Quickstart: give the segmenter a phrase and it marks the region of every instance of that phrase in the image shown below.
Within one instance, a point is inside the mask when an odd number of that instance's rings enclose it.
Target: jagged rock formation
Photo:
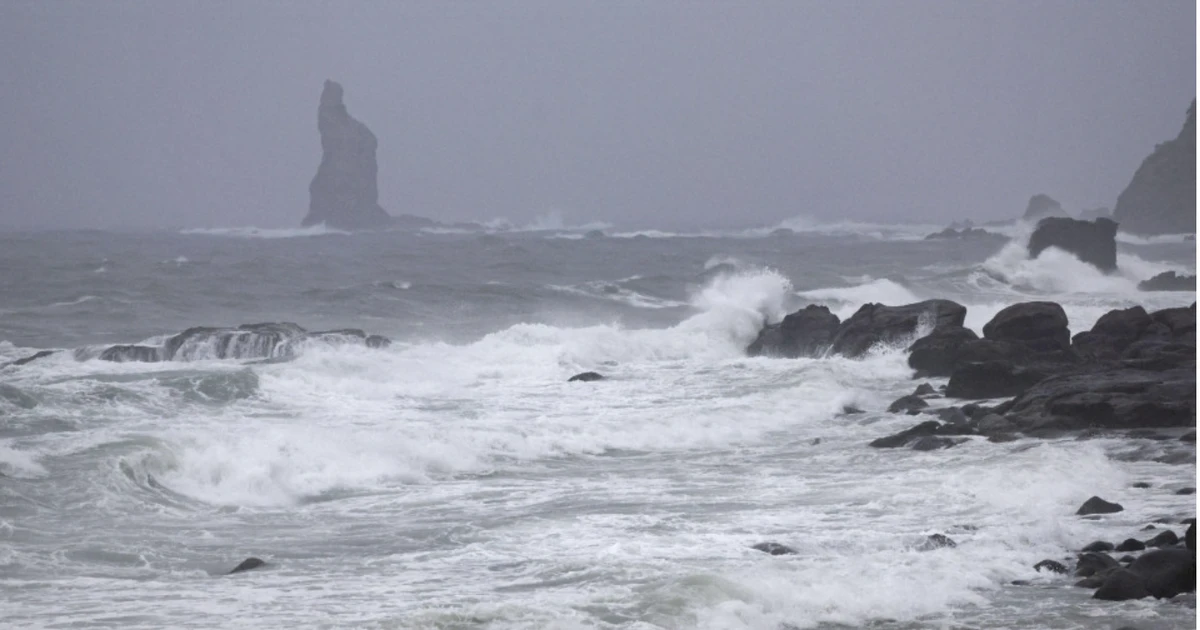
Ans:
[[[363,345],[370,348],[387,347],[392,341],[379,335],[369,335],[357,329],[310,332],[292,322],[241,325],[236,328],[193,327],[170,337],[157,346],[139,345],[117,345],[106,348],[97,355],[90,349],[78,349],[75,356],[83,361],[93,357],[103,360],[117,362],[142,362],[187,361],[223,359],[269,359],[284,360],[294,358],[306,344],[321,343],[332,345]]]
[[[1046,248],[1055,247],[1070,252],[1081,260],[1090,264],[1107,273],[1117,270],[1116,257],[1116,241],[1117,223],[1107,219],[1097,219],[1091,222],[1067,218],[1056,218],[1042,219],[1028,242],[1028,250],[1031,258],[1037,258]]]
[[[310,185],[310,208],[301,225],[308,226],[324,223],[327,227],[351,230],[380,228],[391,224],[393,219],[378,203],[376,150],[377,138],[364,124],[350,116],[343,102],[343,89],[340,84],[327,80],[321,95],[318,111],[318,124],[323,152],[320,166]]]
[[[1187,112],[1185,124],[1175,139],[1158,145],[1139,167],[1132,180],[1118,198],[1113,215],[1126,231],[1142,234],[1187,233],[1196,231],[1196,104],[1194,100]]]
[[[1169,271],[1158,274],[1153,277],[1138,284],[1138,289],[1144,291],[1196,291],[1197,285],[1196,276],[1192,275],[1184,275],[1178,274],[1174,271]]]
[[[1031,197],[1027,205],[1027,208],[1022,218],[1028,221],[1035,221],[1049,217],[1068,217],[1067,213],[1063,209],[1060,203],[1047,195],[1043,194],[1038,194]]]
[[[850,358],[859,358],[878,345],[890,345],[908,340],[922,327],[935,330],[945,326],[961,326],[965,318],[966,308],[949,300],[928,300],[923,302],[900,306],[887,306],[875,303],[865,304],[843,323],[827,307],[812,305],[789,315],[780,323],[765,325],[746,351],[752,356],[762,355],[792,358],[804,357],[817,358],[827,355],[838,355]]]

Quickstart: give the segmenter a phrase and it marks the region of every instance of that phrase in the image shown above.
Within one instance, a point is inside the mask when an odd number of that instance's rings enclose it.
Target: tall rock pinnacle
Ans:
[[[392,217],[378,205],[377,169],[376,156],[377,140],[373,133],[361,122],[350,116],[343,102],[343,87],[334,81],[325,80],[318,110],[318,125],[323,153],[319,168],[310,185],[310,208],[302,223],[305,227],[322,223],[331,228],[353,230],[378,228],[392,224]]]

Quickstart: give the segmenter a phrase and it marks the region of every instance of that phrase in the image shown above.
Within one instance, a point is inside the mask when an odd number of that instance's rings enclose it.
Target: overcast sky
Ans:
[[[1044,191],[1072,210],[1111,205],[1149,150],[1177,134],[1196,89],[1196,5],[1195,0],[1071,1],[691,2],[316,2],[32,2],[0,1],[0,226],[158,227],[293,226],[307,213],[309,183],[321,158],[315,114],[323,79],[342,82],[349,111],[379,137],[380,203],[393,214],[412,213],[448,221],[506,217],[519,223],[556,210],[571,224],[598,220],[636,226],[767,225],[801,214],[820,220],[929,221],[1006,218],[1021,214],[1030,195]]]

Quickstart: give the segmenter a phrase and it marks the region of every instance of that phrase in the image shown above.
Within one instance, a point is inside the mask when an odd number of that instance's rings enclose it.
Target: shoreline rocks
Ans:
[[[1138,289],[1142,291],[1197,291],[1197,280],[1195,275],[1179,275],[1174,271],[1169,271],[1158,274],[1153,277],[1138,284]]]

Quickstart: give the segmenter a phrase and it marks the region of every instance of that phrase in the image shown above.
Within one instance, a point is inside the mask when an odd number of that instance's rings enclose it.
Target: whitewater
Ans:
[[[1192,304],[1195,292],[1139,292],[1136,283],[1164,270],[1195,274],[1195,242],[1121,235],[1117,274],[1104,275],[1056,249],[1028,261],[1018,225],[1009,244],[922,240],[927,227],[799,221],[769,228],[689,233],[628,230],[591,222],[572,228],[557,218],[520,227],[494,221],[483,229],[351,234],[326,229],[270,230],[237,227],[169,233],[33,232],[0,235],[0,365],[50,348],[65,351],[0,372],[0,623],[16,628],[71,627],[174,628],[242,627],[748,629],[817,628],[1174,628],[1195,626],[1195,609],[1152,600],[1098,603],[1068,578],[1033,571],[1042,558],[1064,559],[1090,540],[1118,540],[1150,523],[1184,532],[1179,520],[1196,514],[1195,496],[1174,493],[1197,484],[1194,452],[1181,460],[1164,442],[1118,436],[972,442],[935,452],[867,448],[867,442],[914,424],[912,418],[883,411],[917,386],[902,346],[875,348],[865,360],[748,358],[744,351],[763,325],[807,304],[824,304],[844,319],[868,301],[895,305],[945,297],[968,307],[966,325],[978,331],[999,309],[1024,300],[1052,300],[1064,305],[1073,333],[1086,330],[1106,311],[1140,304],[1149,310]],[[232,326],[261,322],[294,322],[312,330],[357,328],[392,339],[388,348],[312,343],[290,360],[215,360],[118,364],[93,358],[105,344],[155,343],[192,326]],[[1126,511],[1092,521],[1072,514],[1092,494],[1122,503]],[[768,541],[790,545],[798,554],[772,557],[750,547]],[[958,547],[927,550],[921,544],[935,532],[953,537]],[[224,575],[251,555],[268,562],[261,570]],[[606,381],[566,382],[583,370],[601,372]]]

